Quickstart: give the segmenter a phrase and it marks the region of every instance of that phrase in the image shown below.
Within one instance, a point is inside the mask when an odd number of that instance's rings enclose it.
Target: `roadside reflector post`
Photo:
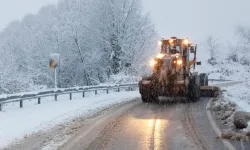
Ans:
[[[107,88],[106,93],[109,94],[109,89],[108,90]]]
[[[70,100],[72,100],[72,93],[70,93]]]
[[[85,92],[83,91],[82,93],[82,97],[85,97]]]
[[[23,102],[24,101],[20,100],[20,108],[23,108]]]
[[[98,93],[96,89],[95,91],[95,95],[99,94]]]
[[[0,102],[0,111],[2,111],[2,104]]]
[[[38,100],[38,104],[41,104],[41,98],[39,96]]]
[[[118,92],[120,92],[120,88],[118,88]]]

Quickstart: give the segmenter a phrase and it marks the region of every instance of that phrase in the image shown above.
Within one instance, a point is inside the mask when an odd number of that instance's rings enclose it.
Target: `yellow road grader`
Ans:
[[[219,89],[216,87],[208,86],[208,75],[204,73],[198,74],[198,72],[195,72],[196,65],[201,65],[201,62],[197,62],[196,53],[197,55],[197,45],[193,45],[188,38],[183,39],[179,39],[175,37],[172,37],[168,39],[162,39],[159,43],[161,50],[160,54],[155,57],[150,63],[153,68],[153,72],[151,76],[147,77],[143,77],[141,81],[139,81],[139,89],[141,96],[143,102],[157,102],[160,96],[163,97],[184,97],[186,100],[194,102],[199,100],[201,96],[210,97],[217,96]]]

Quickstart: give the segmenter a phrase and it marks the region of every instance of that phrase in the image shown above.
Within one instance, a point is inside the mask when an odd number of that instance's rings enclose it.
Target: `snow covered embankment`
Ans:
[[[202,66],[198,66],[199,72],[204,72],[209,74],[209,78],[215,79],[219,79],[235,81],[242,81],[242,83],[229,85],[222,86],[221,89],[223,92],[220,98],[214,100],[213,105],[213,109],[216,113],[216,119],[222,120],[222,123],[228,126],[230,128],[222,133],[222,137],[228,139],[233,139],[249,141],[250,137],[250,133],[246,129],[242,130],[236,130],[234,124],[234,115],[236,111],[243,111],[250,112],[250,66],[242,64],[241,62],[234,62],[231,60],[227,60],[226,58],[222,58],[222,56],[228,56],[224,54],[218,56],[217,62],[213,66],[207,62],[208,58],[204,55]]]
[[[72,101],[69,100],[68,95],[63,96],[58,98],[58,102],[55,102],[51,96],[51,100],[43,101],[43,105],[35,105],[31,103],[26,105],[23,109],[16,107],[14,103],[4,107],[9,107],[7,112],[0,112],[0,118],[1,122],[0,127],[0,148],[2,148],[13,142],[23,138],[33,133],[40,131],[44,131],[49,129],[57,125],[62,124],[68,122],[73,119],[81,116],[89,116],[95,112],[101,109],[117,104],[132,100],[139,97],[138,91],[134,92],[128,92],[112,93],[108,95],[103,94],[96,96],[90,96],[85,98],[81,98],[81,94],[75,95]]]
[[[223,87],[221,88],[223,92],[222,96],[220,99],[216,99],[213,104],[213,110],[216,111],[216,119],[219,119],[223,121],[222,123],[228,126],[229,128],[223,131],[221,137],[227,139],[246,141],[250,142],[250,123],[248,123],[248,127],[247,126],[247,117],[246,118],[241,116],[247,114],[243,112],[250,112],[250,94],[249,90],[250,85],[250,81],[246,81],[242,83],[230,86]],[[237,126],[239,127],[239,123],[242,124],[246,124],[246,125],[243,125],[248,129],[241,129],[243,130],[236,129],[236,125]]]

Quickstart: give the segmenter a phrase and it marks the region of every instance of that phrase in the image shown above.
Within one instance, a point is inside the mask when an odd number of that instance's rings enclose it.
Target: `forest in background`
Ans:
[[[54,74],[53,70],[49,68],[49,57],[51,53],[56,53],[60,54],[60,67],[58,70],[58,86],[62,88],[66,87],[90,85],[94,85],[108,82],[111,78],[130,76],[136,77],[141,76],[147,72],[148,58],[156,52],[157,34],[148,14],[143,13],[142,0],[62,0],[56,5],[49,5],[40,9],[39,13],[34,15],[32,14],[26,15],[22,20],[11,22],[0,34],[0,51],[1,55],[0,64],[0,93],[13,93],[39,89],[44,88],[52,88],[54,84]]]

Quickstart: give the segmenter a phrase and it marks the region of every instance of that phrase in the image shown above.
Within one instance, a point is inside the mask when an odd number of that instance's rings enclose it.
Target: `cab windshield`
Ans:
[[[164,52],[168,54],[174,55],[173,54],[181,53],[181,47],[177,45],[163,45],[163,47],[162,47]]]

